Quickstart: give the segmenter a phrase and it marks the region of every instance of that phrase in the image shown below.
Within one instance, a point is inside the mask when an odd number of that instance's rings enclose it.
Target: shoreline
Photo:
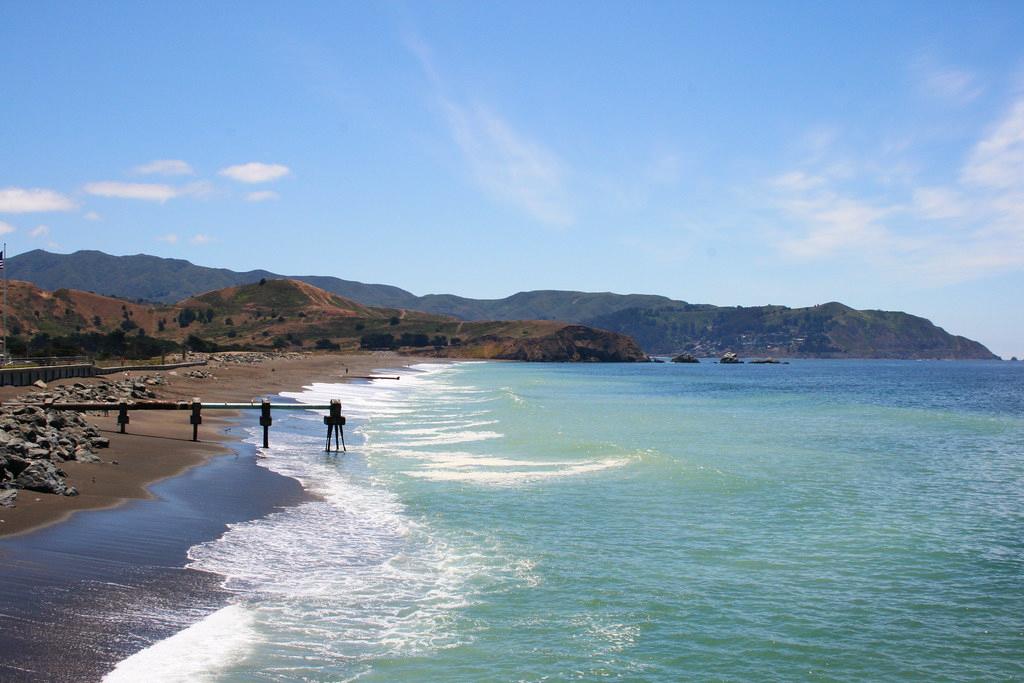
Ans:
[[[188,568],[188,549],[217,538],[229,527],[318,499],[297,480],[259,465],[257,445],[244,441],[244,429],[254,417],[226,411],[202,423],[199,443],[193,443],[186,412],[140,411],[123,436],[105,424],[103,435],[111,438],[111,448],[99,451],[104,464],[65,462],[71,484],[84,486],[82,496],[70,497],[31,493],[19,531],[12,523],[0,543],[0,677],[6,681],[99,680],[125,658],[176,633],[229,604],[230,593],[223,588],[221,575]],[[347,366],[350,375],[362,375],[379,368],[399,368],[424,361],[395,355],[348,356],[328,354],[254,365],[206,366],[218,380],[192,380],[171,376],[172,385],[158,387],[162,398],[190,397],[194,393],[209,401],[240,400],[240,392],[258,383],[264,393],[273,395],[317,382],[343,382]]]
[[[59,464],[68,474],[68,484],[76,487],[80,495],[70,497],[19,489],[15,508],[0,508],[0,540],[17,537],[66,521],[80,511],[116,508],[130,501],[152,499],[150,487],[164,480],[178,476],[216,456],[231,453],[228,443],[239,439],[231,432],[240,417],[236,410],[204,415],[199,442],[192,442],[187,413],[175,411],[135,411],[125,434],[119,434],[114,414],[87,417],[110,441],[110,447],[97,452],[103,463],[96,464],[71,461]],[[346,374],[360,375],[388,365],[399,367],[431,360],[386,353],[359,355],[349,354],[315,353],[296,358],[273,359],[259,364],[211,363],[203,368],[217,379],[188,378],[187,371],[129,372],[129,377],[136,378],[149,374],[162,374],[170,383],[156,387],[162,400],[188,400],[197,395],[205,401],[240,401],[296,389],[313,382],[346,381]],[[9,401],[17,396],[39,391],[33,387],[2,387],[0,391],[0,400]],[[105,378],[74,378],[52,382],[50,386],[79,382],[89,385],[105,382]],[[123,374],[109,375],[110,380],[123,379]],[[273,444],[273,430],[271,426],[271,448]]]

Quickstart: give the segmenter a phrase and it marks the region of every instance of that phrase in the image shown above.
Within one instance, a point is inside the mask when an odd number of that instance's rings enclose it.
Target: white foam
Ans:
[[[478,469],[467,471],[461,468],[451,469],[432,469],[414,470],[406,473],[410,476],[440,482],[466,482],[491,485],[516,485],[549,479],[576,476],[624,466],[630,461],[624,458],[610,458],[604,460],[580,462],[569,466],[548,469],[522,470],[502,470]]]
[[[539,584],[533,563],[503,556],[439,536],[429,525],[408,515],[393,485],[405,477],[426,482],[457,482],[483,486],[507,486],[583,475],[625,465],[629,457],[546,458],[499,451],[505,440],[495,415],[492,401],[503,399],[502,391],[459,386],[454,364],[425,364],[402,374],[402,380],[339,384],[317,383],[283,396],[308,404],[340,399],[350,425],[360,435],[346,457],[324,456],[317,412],[292,412],[275,425],[274,448],[264,453],[259,465],[296,479],[322,499],[285,509],[262,518],[233,525],[218,539],[189,549],[190,568],[221,574],[225,588],[235,593],[236,604],[122,662],[107,680],[208,680],[234,664],[238,670],[271,671],[300,678],[312,667],[328,662],[346,669],[339,679],[357,677],[374,658],[426,653],[465,642],[467,630],[458,628],[454,610],[471,603],[481,576],[510,575],[525,585]],[[256,444],[261,436],[258,428],[248,429],[249,441]]]
[[[142,680],[157,683],[184,683],[211,680],[220,672],[242,660],[248,652],[258,644],[259,639],[253,627],[253,615],[240,605],[230,605],[210,615],[192,626],[125,659],[103,678],[104,683],[137,683]]]

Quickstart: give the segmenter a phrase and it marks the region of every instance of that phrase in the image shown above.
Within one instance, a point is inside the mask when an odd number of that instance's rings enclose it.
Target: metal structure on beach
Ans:
[[[189,421],[192,426],[192,441],[197,442],[204,410],[260,410],[259,424],[263,427],[263,448],[269,448],[269,430],[272,424],[272,410],[326,410],[330,412],[323,419],[327,429],[327,441],[324,452],[329,452],[332,436],[335,442],[335,451],[346,451],[343,430],[346,420],[341,411],[341,401],[335,398],[327,404],[273,403],[268,400],[244,402],[203,403],[198,396],[189,401],[172,401],[162,400],[106,402],[65,402],[45,401],[41,403],[3,403],[4,407],[15,408],[25,406],[40,407],[46,409],[76,411],[101,411],[105,413],[117,409],[117,421],[120,433],[124,434],[130,421],[130,411],[169,410],[190,411]]]

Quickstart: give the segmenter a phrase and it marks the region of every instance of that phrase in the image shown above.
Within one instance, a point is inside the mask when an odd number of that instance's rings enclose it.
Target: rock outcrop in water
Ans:
[[[687,353],[683,353],[671,359],[673,363],[700,363],[699,359],[691,354]]]
[[[498,359],[528,361],[591,362],[638,362],[647,361],[648,357],[631,338],[623,335],[578,325],[568,325],[549,335],[525,339],[514,339],[503,342],[499,341],[505,348],[491,357]]]

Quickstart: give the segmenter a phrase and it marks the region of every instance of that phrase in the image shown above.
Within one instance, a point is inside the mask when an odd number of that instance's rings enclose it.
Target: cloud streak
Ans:
[[[175,198],[185,196],[202,196],[208,194],[211,190],[209,183],[203,182],[190,183],[184,186],[175,186],[159,183],[135,183],[116,181],[99,181],[86,184],[83,188],[84,192],[91,195],[107,198],[118,198],[163,203]]]
[[[565,189],[566,167],[550,150],[513,129],[509,123],[491,111],[481,106],[469,108],[445,100],[444,109],[454,140],[464,156],[478,185],[493,197],[519,208],[543,223],[558,226],[569,226],[575,219]]]
[[[1009,113],[996,126],[990,135],[976,144],[961,175],[962,181],[968,184],[984,187],[1003,189],[1014,188],[1024,188],[1024,99],[1019,99],[1012,107]]]
[[[291,173],[289,167],[282,164],[270,164],[259,162],[251,162],[222,168],[219,172],[220,175],[240,182],[252,184],[271,182],[283,178]]]
[[[768,187],[784,227],[779,246],[787,255],[804,260],[823,260],[844,252],[923,284],[942,285],[1024,268],[1024,98],[1020,98],[970,150],[953,181],[946,184],[922,184],[911,180],[894,188],[885,170],[867,171],[863,169],[885,169],[885,163],[866,164],[854,178],[835,179],[812,168],[793,169],[769,180]],[[843,181],[856,189],[844,188]]]
[[[56,191],[43,188],[30,188],[9,187],[0,189],[0,213],[62,212],[75,210],[77,206],[71,199]]]
[[[195,173],[191,165],[182,160],[168,159],[162,160],[155,160],[143,165],[138,166],[134,169],[134,173],[141,175],[154,175],[175,176],[194,175]]]
[[[460,152],[477,186],[487,195],[502,203],[514,207],[544,224],[561,227],[575,223],[575,216],[566,187],[569,173],[567,167],[550,149],[516,128],[507,120],[491,109],[480,104],[464,104],[444,94],[444,83],[430,47],[411,32],[404,39],[407,50],[415,57],[438,102],[453,141]]]

